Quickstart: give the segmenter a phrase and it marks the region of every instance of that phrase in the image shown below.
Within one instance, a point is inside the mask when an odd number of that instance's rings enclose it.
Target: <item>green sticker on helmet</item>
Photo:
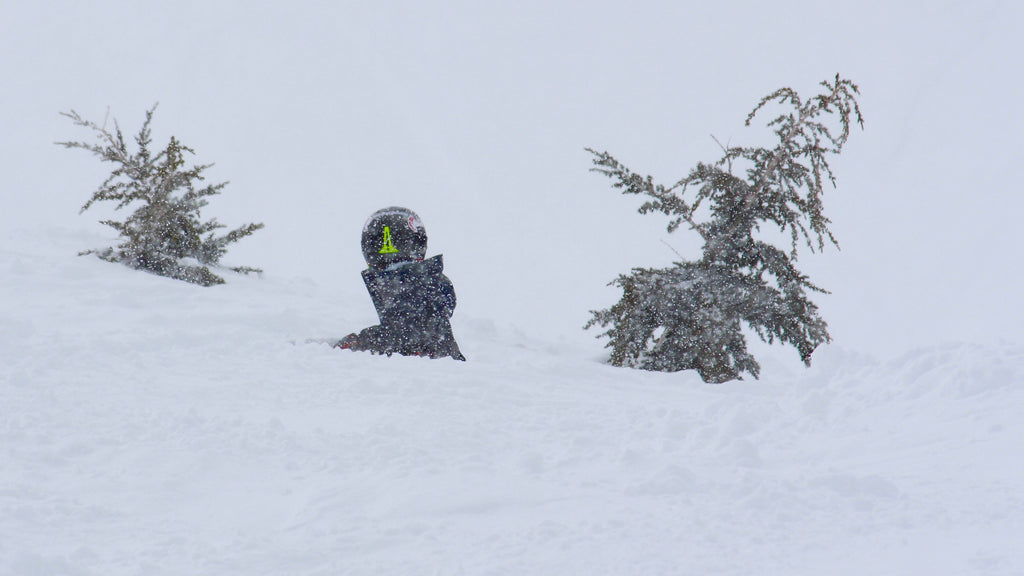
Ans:
[[[388,225],[383,228],[383,245],[379,252],[381,254],[389,254],[398,253],[399,251],[394,245],[392,239],[390,228]]]

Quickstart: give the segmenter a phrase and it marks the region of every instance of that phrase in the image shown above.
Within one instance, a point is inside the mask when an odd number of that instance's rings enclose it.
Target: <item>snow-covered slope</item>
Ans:
[[[1023,196],[1015,188],[1024,148],[1023,3],[1001,0],[914,2],[719,1],[541,2],[129,2],[4,2],[0,8],[0,465],[0,576],[515,575],[1024,575],[1024,338]],[[764,379],[709,387],[692,374],[643,373],[604,366],[601,342],[579,329],[592,309],[609,306],[619,295],[605,283],[634,266],[660,267],[700,248],[693,235],[664,233],[664,220],[635,214],[636,198],[621,198],[590,166],[585,147],[607,150],[636,170],[667,184],[721,153],[716,142],[760,146],[768,131],[741,123],[760,97],[784,85],[810,98],[819,82],[838,73],[860,84],[865,124],[833,164],[839,185],[824,200],[842,250],[802,257],[800,268],[833,294],[815,297],[836,342],[816,352],[811,370],[800,367],[792,350],[756,348]],[[57,112],[74,108],[93,121],[116,118],[130,136],[156,101],[154,146],[175,135],[212,168],[210,182],[232,182],[204,213],[231,226],[257,220],[268,227],[233,247],[228,263],[265,267],[265,278],[231,277],[225,286],[201,289],[73,254],[109,244],[102,206],[75,214],[110,168],[52,142],[86,137]],[[453,324],[468,363],[348,354],[306,340],[341,335],[375,321],[360,279],[359,227],[372,211],[395,203],[421,214],[460,296]]]
[[[1023,348],[1020,344],[931,346],[883,364],[835,346],[820,351],[811,370],[718,386],[705,385],[693,374],[658,374],[607,367],[584,341],[537,341],[519,328],[456,314],[455,329],[469,362],[380,357],[338,351],[305,339],[339,335],[372,320],[366,296],[287,276],[230,277],[226,286],[204,289],[74,255],[74,247],[96,241],[72,230],[9,234],[0,250],[0,503],[0,575],[81,575],[590,574],[889,574],[1007,575],[1024,573]]]

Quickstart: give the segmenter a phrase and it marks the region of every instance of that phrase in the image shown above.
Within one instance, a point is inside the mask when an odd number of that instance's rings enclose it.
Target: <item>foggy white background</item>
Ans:
[[[697,162],[718,159],[718,141],[738,145],[770,144],[764,123],[745,129],[742,121],[760,97],[784,85],[810,98],[820,81],[840,74],[859,84],[866,128],[854,132],[844,153],[832,161],[839,187],[826,193],[825,208],[843,250],[801,256],[801,267],[833,294],[815,297],[838,345],[886,357],[938,341],[1018,339],[1024,286],[1019,168],[1024,157],[1021,64],[1024,6],[1015,2],[569,2],[20,2],[0,1],[0,172],[0,238],[58,225],[90,245],[68,245],[69,253],[103,244],[113,233],[97,223],[103,211],[77,212],[110,169],[85,153],[56,147],[54,141],[92,138],[57,113],[72,109],[98,122],[108,113],[131,135],[155,101],[154,144],[162,147],[171,133],[196,150],[212,181],[231,181],[204,213],[230,226],[261,220],[268,228],[234,245],[225,262],[259,266],[271,275],[338,287],[340,294],[360,294],[358,234],[365,217],[379,207],[401,203],[419,212],[428,226],[431,253],[443,253],[460,298],[458,317],[510,322],[531,333],[591,340],[580,328],[592,310],[612,304],[619,295],[605,283],[634,266],[663,266],[700,248],[695,236],[684,231],[666,235],[663,217],[636,215],[639,199],[620,196],[591,166],[584,146],[609,151],[633,169],[671,184]],[[339,298],[338,306],[370,307],[368,299]]]

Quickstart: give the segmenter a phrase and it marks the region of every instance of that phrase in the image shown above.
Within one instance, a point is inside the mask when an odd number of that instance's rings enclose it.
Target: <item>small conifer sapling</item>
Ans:
[[[81,208],[82,213],[98,202],[115,202],[115,210],[132,209],[131,214],[123,220],[104,220],[100,222],[119,232],[121,242],[116,246],[98,250],[87,250],[80,254],[95,254],[102,259],[157,274],[205,286],[225,283],[223,279],[209,269],[218,266],[229,245],[264,227],[263,223],[249,223],[220,236],[217,231],[225,227],[215,219],[202,220],[201,211],[208,203],[208,197],[221,193],[227,182],[203,186],[203,172],[213,164],[186,166],[186,155],[195,152],[172,136],[164,149],[155,153],[151,150],[151,122],[156,105],[145,113],[145,121],[134,139],[137,150],[132,154],[115,119],[113,130],[84,119],[75,111],[61,113],[78,125],[92,130],[96,136],[96,143],[79,141],[57,142],[63,147],[85,149],[114,166],[113,171]],[[256,267],[233,267],[234,271],[242,273],[261,272]]]
[[[670,234],[684,224],[703,241],[702,257],[696,261],[680,261],[665,269],[637,268],[610,283],[623,289],[622,298],[609,309],[594,311],[586,329],[596,325],[609,328],[599,336],[608,337],[612,364],[661,371],[697,370],[706,382],[724,382],[748,373],[758,378],[760,366],[747,349],[744,325],[769,344],[778,341],[796,348],[802,361],[809,366],[813,350],[832,339],[816,305],[809,298],[807,292],[827,293],[796,268],[798,246],[805,245],[813,252],[823,250],[827,242],[838,247],[823,211],[822,193],[826,181],[835,187],[835,179],[826,157],[840,152],[847,141],[852,123],[864,124],[856,98],[860,91],[854,83],[837,75],[833,81],[822,82],[823,91],[806,102],[791,88],[781,88],[761,100],[745,120],[748,127],[759,112],[772,105],[784,111],[767,123],[777,138],[775,147],[727,147],[722,158],[713,164],[698,163],[685,178],[670,186],[655,184],[652,177],[635,174],[607,152],[588,151],[593,155],[594,171],[607,175],[622,193],[646,196],[639,213],[661,212],[669,217]],[[760,234],[762,225],[782,231],[789,239],[788,250],[772,244]]]

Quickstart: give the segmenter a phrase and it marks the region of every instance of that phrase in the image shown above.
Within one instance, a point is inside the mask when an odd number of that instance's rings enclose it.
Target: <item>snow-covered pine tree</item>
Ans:
[[[123,241],[116,247],[85,251],[80,254],[94,254],[107,261],[122,263],[131,267],[205,286],[225,283],[209,267],[218,265],[228,246],[262,228],[263,223],[250,223],[219,236],[214,231],[225,227],[214,219],[203,221],[200,212],[208,203],[207,198],[220,193],[227,183],[200,186],[196,183],[204,180],[202,173],[213,164],[185,166],[185,154],[195,153],[172,136],[165,149],[155,154],[150,151],[151,135],[150,125],[156,105],[146,112],[146,118],[135,139],[138,151],[131,154],[115,119],[113,131],[83,118],[75,111],[63,113],[77,125],[94,130],[99,143],[75,142],[57,142],[64,147],[84,149],[115,165],[114,170],[81,208],[82,213],[98,201],[116,202],[115,211],[135,205],[134,212],[123,221],[105,220],[100,222],[118,231]],[[261,272],[255,267],[234,267],[236,273]]]
[[[594,170],[609,176],[623,193],[648,196],[639,213],[660,212],[671,217],[667,231],[674,232],[683,222],[703,240],[702,258],[695,262],[681,261],[666,269],[635,269],[610,283],[623,289],[622,299],[610,308],[594,312],[586,327],[611,327],[598,336],[608,337],[612,364],[661,371],[697,370],[705,381],[718,383],[735,379],[748,372],[757,378],[761,368],[748,350],[742,329],[744,324],[768,344],[777,341],[794,346],[807,366],[816,347],[832,339],[807,291],[826,293],[795,267],[798,245],[805,243],[812,252],[824,249],[826,241],[838,247],[822,209],[823,186],[826,179],[835,187],[835,179],[825,156],[840,153],[849,136],[852,121],[864,126],[857,100],[860,91],[854,83],[837,75],[833,81],[822,82],[823,92],[804,102],[794,90],[784,87],[763,98],[745,119],[748,127],[760,110],[773,103],[785,110],[767,124],[778,138],[775,148],[727,147],[722,158],[713,164],[700,163],[684,178],[668,188],[629,170],[608,153],[586,149],[594,155]],[[791,238],[788,252],[758,237],[762,224],[776,226]],[[742,177],[733,170],[744,167]]]

